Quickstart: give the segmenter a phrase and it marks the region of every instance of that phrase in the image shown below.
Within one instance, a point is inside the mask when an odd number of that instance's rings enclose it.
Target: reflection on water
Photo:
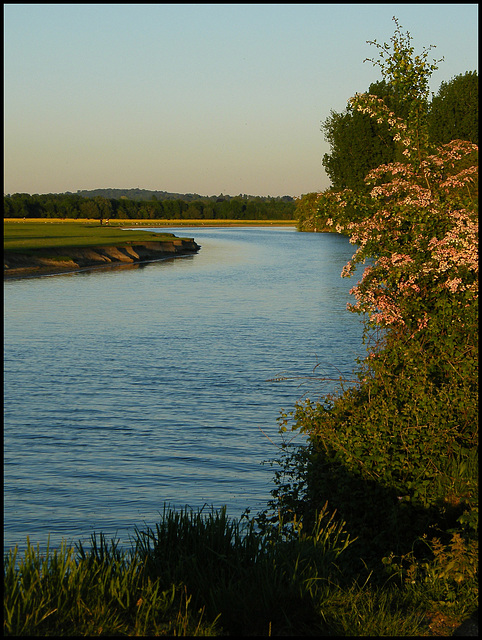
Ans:
[[[227,505],[229,516],[238,516],[249,506],[253,512],[264,507],[271,488],[272,469],[262,461],[277,457],[277,419],[281,409],[289,410],[304,394],[312,398],[332,389],[315,381],[302,383],[304,377],[314,375],[331,377],[350,376],[356,355],[363,355],[360,319],[345,310],[352,281],[340,279],[340,271],[354,251],[346,238],[335,234],[301,234],[287,228],[184,228],[168,230],[183,237],[193,237],[203,247],[197,255],[153,263],[140,268],[109,269],[5,282],[5,546],[24,543],[27,535],[35,542],[57,544],[62,537],[75,541],[97,530],[126,541],[135,527],[155,523],[165,502],[178,506]],[[290,379],[273,382],[282,373]]]

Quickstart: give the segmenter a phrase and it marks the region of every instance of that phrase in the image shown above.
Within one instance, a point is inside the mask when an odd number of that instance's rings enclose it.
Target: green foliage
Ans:
[[[365,191],[366,187],[364,179],[368,172],[381,164],[390,162],[395,159],[396,147],[385,123],[377,123],[368,116],[352,109],[348,103],[347,109],[342,113],[338,113],[332,110],[329,117],[325,120],[322,126],[326,141],[330,144],[330,153],[323,156],[322,163],[334,189],[343,189],[347,188]],[[394,103],[394,97],[389,85],[383,81],[370,85],[369,93],[377,96],[389,104]]]
[[[456,139],[467,140],[478,145],[478,73],[473,71],[455,76],[448,83],[442,82],[437,95],[433,97],[429,109],[428,117],[429,137],[435,144],[444,144]]]
[[[326,225],[326,219],[322,221],[321,216],[318,211],[318,204],[321,194],[314,192],[300,196],[296,201],[295,217],[297,221],[297,228],[301,231],[331,231]]]
[[[202,612],[193,612],[189,597],[183,588],[172,585],[162,589],[161,583],[144,579],[141,563],[131,554],[119,552],[114,541],[110,547],[102,536],[97,544],[95,536],[92,550],[86,553],[81,546],[79,557],[75,558],[74,550],[63,545],[60,549],[42,553],[28,542],[24,556],[19,560],[17,548],[9,552],[4,563],[4,634],[25,636],[76,635],[215,635],[215,624],[207,624],[202,619]]]
[[[63,545],[61,549],[42,553],[28,544],[24,557],[18,558],[17,549],[7,554],[4,564],[4,635],[44,636],[53,635],[193,635],[315,635],[417,635],[425,630],[424,612],[418,597],[395,585],[383,590],[364,579],[362,584],[354,577],[347,552],[353,544],[340,521],[324,507],[315,517],[313,526],[308,528],[294,518],[280,525],[260,527],[246,515],[239,521],[228,520],[225,510],[207,513],[184,510],[177,512],[165,508],[160,523],[153,529],[137,532],[131,550],[121,552],[115,542],[93,535],[89,549],[78,543],[77,553]]]
[[[15,194],[4,196],[4,218],[62,218],[75,219],[80,218],[104,220],[109,219],[163,219],[167,220],[176,219],[182,220],[187,219],[286,220],[292,220],[295,206],[292,198],[286,197],[279,198],[249,197],[224,197],[201,199],[171,199],[133,200],[122,197],[118,199],[108,198],[98,195],[91,197],[84,197],[78,194]]]
[[[355,192],[347,189],[342,191],[335,189],[329,189],[324,192],[307,194],[300,197],[296,202],[295,216],[297,220],[297,227],[299,231],[336,232],[348,235],[349,225],[356,221],[372,217],[374,213],[373,203],[370,199],[369,195],[362,192]]]
[[[378,49],[379,57],[376,59],[366,59],[380,68],[383,78],[391,89],[394,97],[394,106],[393,111],[405,119],[414,130],[419,129],[423,126],[427,111],[429,94],[429,80],[434,71],[438,68],[437,64],[444,59],[428,63],[428,54],[434,45],[424,48],[421,54],[415,55],[409,32],[403,33],[397,19],[393,17],[396,27],[395,32],[391,39],[391,44],[385,43],[381,45],[376,40],[367,42]]]
[[[478,143],[478,78],[476,72],[468,72],[455,77],[448,83],[442,83],[437,95],[429,102],[429,79],[439,61],[428,62],[430,47],[418,55],[414,54],[410,34],[403,31],[395,18],[396,30],[390,44],[381,45],[374,41],[368,41],[378,49],[380,56],[377,60],[367,59],[381,70],[384,79],[371,85],[366,94],[379,98],[395,116],[403,119],[412,129],[412,142],[417,148],[421,144],[445,144],[457,139]],[[384,119],[370,117],[367,112],[357,110],[350,101],[342,114],[332,111],[321,127],[330,146],[330,153],[324,155],[322,162],[334,190],[351,189],[365,194],[370,189],[364,178],[371,170],[383,164],[401,160],[401,149]],[[311,230],[308,225],[302,230]]]
[[[368,361],[359,372],[360,382],[339,396],[316,403],[307,401],[298,405],[294,414],[292,428],[309,437],[309,457],[303,473],[305,487],[301,501],[297,496],[297,504],[305,510],[315,508],[328,499],[332,508],[337,508],[345,519],[357,509],[362,484],[373,485],[373,493],[386,496],[395,518],[409,506],[423,513],[424,520],[445,526],[445,520],[456,527],[454,519],[471,510],[477,493],[477,358],[456,340],[451,344],[438,343],[442,348],[441,359],[427,348],[427,342],[421,338],[393,352],[394,345],[389,343]],[[367,541],[375,540],[381,535],[386,542],[390,527],[383,530],[375,522],[367,531]],[[296,460],[294,476],[300,476],[299,460]],[[360,529],[357,525],[350,532],[360,538]],[[392,531],[397,535],[403,534],[401,526]]]
[[[271,522],[287,516],[300,518],[308,525],[324,502],[346,522],[346,529],[356,540],[343,556],[360,572],[369,567],[375,580],[382,582],[389,573],[414,594],[420,587],[431,606],[475,607],[477,588],[478,482],[478,309],[477,202],[475,182],[477,174],[477,147],[469,141],[453,140],[437,147],[429,140],[427,118],[428,80],[436,65],[427,63],[428,50],[415,57],[409,34],[403,35],[398,24],[391,45],[377,45],[381,56],[377,63],[401,110],[403,118],[381,98],[367,94],[356,95],[350,102],[352,111],[386,125],[398,151],[395,160],[370,170],[365,178],[366,189],[333,189],[302,202],[304,220],[347,232],[358,250],[341,275],[350,276],[356,264],[371,262],[351,292],[357,301],[348,308],[364,315],[368,357],[358,365],[358,383],[317,402],[300,402],[292,414],[283,419],[281,430],[301,433],[306,443],[299,447],[286,445],[280,460],[271,502],[261,521]]]
[[[192,595],[195,607],[204,607],[209,620],[221,613],[219,621],[223,628],[233,635],[263,635],[269,629],[280,634],[298,629],[301,633],[316,622],[309,587],[322,577],[327,578],[333,570],[333,564],[351,542],[343,531],[343,523],[333,523],[324,510],[317,517],[313,529],[305,531],[300,523],[291,521],[284,532],[278,527],[257,534],[254,520],[229,521],[224,510],[206,515],[186,510],[177,513],[165,511],[160,524],[153,529],[138,533],[138,551],[146,563],[146,573],[153,579],[161,578],[163,582],[183,582]]]

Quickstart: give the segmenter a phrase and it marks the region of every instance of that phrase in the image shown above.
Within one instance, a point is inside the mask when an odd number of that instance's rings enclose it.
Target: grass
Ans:
[[[173,239],[173,234],[167,233],[165,234],[139,230],[130,231],[121,229],[120,227],[102,226],[97,222],[93,221],[87,222],[23,222],[4,221],[4,251],[14,251],[19,252],[64,247],[89,247],[103,245],[112,245],[119,246],[134,242],[151,241],[169,241]]]
[[[109,225],[100,225],[99,221],[93,220],[72,220],[60,221],[56,219],[6,219],[4,223],[4,251],[14,251],[18,252],[63,247],[89,247],[103,245],[110,245],[121,246],[129,243],[155,240],[160,242],[172,240],[174,234],[146,231],[139,229],[125,229],[121,227],[128,227],[141,226],[145,227],[192,226],[260,226],[273,225],[277,226],[288,225],[293,226],[294,222],[290,221],[188,220],[111,220]]]
[[[137,225],[148,226],[182,226],[207,227],[232,226],[290,226],[294,227],[297,223],[296,219],[288,220],[251,220],[229,219],[184,219],[180,220],[174,219],[167,220],[157,219],[152,220],[111,220],[109,224],[121,224],[133,226]]]
[[[48,551],[43,556],[38,549],[30,545],[15,569],[16,551],[11,552],[5,563],[5,590],[4,635],[36,636],[51,635],[144,635],[148,633],[158,635],[211,635],[214,625],[203,623],[201,614],[197,615],[189,610],[190,599],[183,588],[174,585],[162,591],[159,581],[143,580],[142,566],[135,557],[117,552],[115,544],[110,547],[101,538],[100,553],[98,548],[87,554],[75,557],[73,549],[63,546],[60,550]]]
[[[432,603],[424,585],[402,584],[388,577],[385,584],[373,584],[370,576],[355,576],[344,558],[351,541],[342,524],[323,509],[312,531],[304,531],[300,523],[292,522],[289,534],[276,527],[259,532],[252,519],[229,520],[225,510],[205,512],[188,510],[175,511],[165,508],[160,521],[154,529],[136,530],[130,550],[119,550],[115,541],[108,543],[103,536],[92,536],[90,547],[50,549],[43,553],[29,543],[23,557],[18,557],[17,549],[9,551],[4,560],[4,635],[74,635],[145,635],[218,636],[222,635],[399,636],[450,635],[457,620],[446,613],[437,619],[441,633],[434,633]]]

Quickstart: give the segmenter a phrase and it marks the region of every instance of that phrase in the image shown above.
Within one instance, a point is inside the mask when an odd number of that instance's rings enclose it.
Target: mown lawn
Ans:
[[[101,226],[97,221],[81,222],[22,222],[4,221],[4,251],[15,251],[19,252],[27,250],[66,247],[88,247],[103,245],[121,245],[131,242],[154,241],[165,241],[172,240],[174,234],[137,230],[124,230],[117,226]]]
[[[4,221],[4,251],[18,251],[59,247],[78,247],[106,245],[120,245],[131,242],[155,241],[167,241],[172,239],[173,234],[148,231],[140,229],[132,229],[132,227],[207,226],[293,226],[293,221],[281,221],[199,220],[111,220],[109,225],[100,225],[99,221],[93,220],[60,221],[48,219],[40,220],[9,219]]]

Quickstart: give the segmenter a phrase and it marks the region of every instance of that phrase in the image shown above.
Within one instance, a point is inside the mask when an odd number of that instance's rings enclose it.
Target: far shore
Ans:
[[[198,252],[201,247],[191,238],[178,237],[172,233],[142,228],[126,228],[121,225],[101,225],[98,220],[93,223],[65,222],[48,224],[31,220],[19,223],[4,220],[4,279],[53,275],[109,267],[139,266],[144,263],[192,255]]]
[[[147,220],[120,219],[106,220],[91,219],[25,218],[4,218],[4,279],[55,275],[108,267],[136,267],[143,263],[175,258],[196,253],[200,248],[193,239],[178,238],[171,233],[160,234],[147,231],[153,228],[247,226],[255,227],[268,226],[295,226],[295,220]],[[135,235],[123,236],[131,228]],[[20,230],[25,224],[25,236]]]
[[[114,226],[125,226],[160,227],[185,226],[192,227],[215,226],[296,226],[297,220],[256,220],[212,219],[111,219],[109,221],[103,220],[103,225]],[[99,219],[92,219],[42,218],[4,218],[4,222],[33,223],[72,223],[99,224]]]

